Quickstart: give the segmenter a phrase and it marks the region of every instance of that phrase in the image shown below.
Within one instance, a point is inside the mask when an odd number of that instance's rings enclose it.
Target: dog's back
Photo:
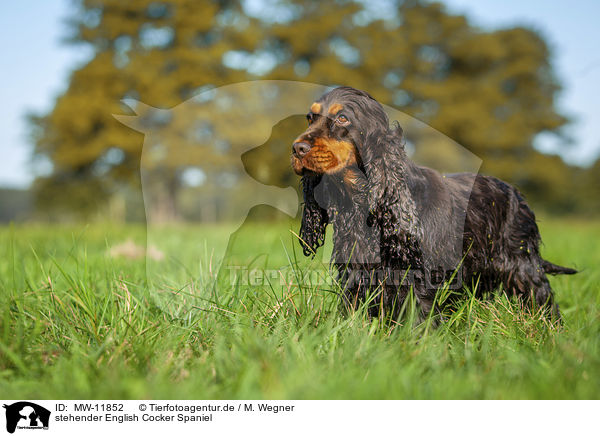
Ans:
[[[556,265],[543,259],[539,252],[541,238],[534,214],[521,193],[514,187],[494,177],[468,173],[442,175],[432,169],[411,165],[408,179],[409,185],[418,213],[420,227],[424,229],[422,240],[425,262],[431,268],[457,266],[462,263],[462,280],[465,285],[476,287],[477,294],[496,291],[500,287],[510,294],[529,299],[532,295],[540,306],[549,303],[558,316],[558,308],[553,302],[553,294],[545,274],[574,274],[576,270]]]

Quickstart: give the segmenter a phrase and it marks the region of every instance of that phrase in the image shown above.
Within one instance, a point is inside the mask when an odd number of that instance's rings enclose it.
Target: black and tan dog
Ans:
[[[423,313],[429,313],[443,279],[459,279],[458,294],[463,292],[463,284],[474,288],[477,295],[501,290],[544,308],[555,318],[560,317],[546,274],[574,274],[575,270],[555,265],[543,259],[539,254],[540,236],[533,213],[518,190],[497,178],[466,173],[443,176],[434,170],[416,165],[406,156],[400,126],[390,127],[388,118],[380,104],[365,92],[347,87],[340,87],[329,92],[312,105],[307,116],[309,127],[293,143],[292,167],[302,178],[305,199],[300,235],[305,255],[312,255],[324,242],[326,226],[332,223],[334,248],[332,262],[338,271],[346,302],[353,305],[370,298],[372,315],[400,307],[412,286]]]

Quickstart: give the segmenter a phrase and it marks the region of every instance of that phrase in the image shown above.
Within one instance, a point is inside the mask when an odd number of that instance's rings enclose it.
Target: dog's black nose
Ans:
[[[299,157],[303,157],[304,156],[310,151],[311,147],[308,143],[304,142],[296,142],[298,143],[294,143],[293,148],[294,153]]]

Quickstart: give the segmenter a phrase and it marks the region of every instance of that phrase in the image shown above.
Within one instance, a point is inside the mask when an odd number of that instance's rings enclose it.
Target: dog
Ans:
[[[466,173],[442,175],[433,169],[419,166],[408,158],[403,143],[403,131],[397,123],[391,127],[382,106],[366,92],[349,87],[338,87],[325,94],[311,106],[307,115],[308,127],[292,144],[291,167],[301,177],[304,202],[299,238],[305,255],[312,256],[324,242],[327,225],[333,226],[333,243],[332,264],[336,270],[344,302],[353,307],[367,301],[369,314],[398,313],[412,288],[422,314],[427,316],[436,305],[436,295],[444,285],[456,284],[454,295],[464,295],[469,285],[478,298],[500,290],[543,309],[552,319],[560,319],[560,313],[546,274],[575,274],[576,270],[556,265],[543,259],[539,252],[541,239],[534,215],[520,191],[495,177]]]

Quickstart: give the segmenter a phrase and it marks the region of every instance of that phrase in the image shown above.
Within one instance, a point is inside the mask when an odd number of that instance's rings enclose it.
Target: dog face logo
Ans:
[[[2,405],[6,410],[6,428],[9,433],[14,433],[16,429],[48,429],[50,416],[51,412],[45,408],[34,403],[24,401],[20,402],[17,402],[10,405]]]
[[[213,256],[200,247],[181,259],[181,247],[165,249],[162,223],[177,219],[177,205],[193,204],[193,214],[199,221],[223,223],[225,231],[211,235],[211,247],[226,247],[215,280],[228,279],[232,286],[238,278],[236,271],[247,271],[247,265],[256,264],[256,254],[270,252],[275,247],[251,222],[251,212],[259,211],[257,205],[282,221],[295,216],[304,222],[299,233],[295,222],[281,239],[284,244],[300,238],[304,252],[312,257],[306,261],[320,276],[330,257],[337,265],[356,264],[369,265],[381,262],[379,230],[369,221],[374,200],[386,190],[369,192],[369,186],[383,187],[375,182],[381,174],[368,173],[382,167],[384,148],[370,145],[384,132],[402,141],[402,150],[415,162],[443,173],[477,173],[482,161],[446,136],[423,123],[393,108],[376,103],[366,94],[357,100],[347,88],[330,93],[331,88],[310,83],[265,80],[239,83],[200,90],[193,98],[169,109],[154,108],[132,99],[123,100],[130,115],[113,115],[120,122],[145,135],[140,162],[141,185],[147,220],[147,247],[158,246],[167,258],[176,259],[180,265],[206,265],[212,271]],[[444,260],[454,269],[461,259],[464,217],[458,216],[455,221],[446,223],[446,244],[452,246]],[[197,297],[168,292],[153,296],[163,309],[178,311]],[[149,257],[146,267],[147,277],[160,283],[164,278],[163,265]],[[335,222],[342,223],[341,214],[352,215],[353,231],[336,230]],[[310,192],[310,198],[300,198],[293,187],[299,184],[294,172],[303,176],[302,192]],[[268,263],[271,271],[288,271],[290,266]],[[407,135],[389,125],[389,120],[395,120],[407,130]],[[349,234],[359,234],[365,237],[358,248]],[[239,249],[244,239],[256,247],[254,251]],[[332,244],[325,241],[326,227],[330,229]],[[381,140],[382,147],[392,148],[392,144]],[[297,248],[295,243],[289,247],[288,254]],[[291,150],[292,170],[289,168]]]

